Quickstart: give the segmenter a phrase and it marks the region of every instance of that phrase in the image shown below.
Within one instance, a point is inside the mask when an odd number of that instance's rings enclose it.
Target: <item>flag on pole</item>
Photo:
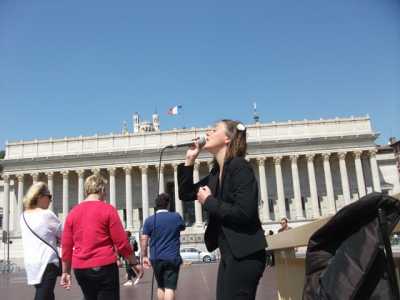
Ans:
[[[182,109],[182,105],[176,105],[178,106],[171,107],[168,111],[167,113],[170,115],[178,115],[180,109]]]

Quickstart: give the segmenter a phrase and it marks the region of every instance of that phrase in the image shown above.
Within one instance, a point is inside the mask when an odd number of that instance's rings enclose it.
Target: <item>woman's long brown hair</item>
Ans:
[[[226,129],[226,134],[231,140],[229,144],[225,156],[225,160],[231,159],[235,157],[245,157],[247,149],[246,133],[246,129],[242,130],[237,129],[239,123],[244,127],[240,122],[228,119],[224,119],[219,122],[224,122]]]

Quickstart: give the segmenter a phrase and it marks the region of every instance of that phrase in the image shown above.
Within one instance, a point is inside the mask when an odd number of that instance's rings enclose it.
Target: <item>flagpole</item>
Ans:
[[[181,109],[182,113],[182,122],[183,124],[182,129],[185,129],[186,128],[185,124],[185,120],[183,107],[183,105]]]

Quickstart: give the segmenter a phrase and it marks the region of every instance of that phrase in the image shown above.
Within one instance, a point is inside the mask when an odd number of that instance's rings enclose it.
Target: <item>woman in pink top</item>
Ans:
[[[119,278],[116,252],[125,257],[136,272],[142,274],[142,270],[133,254],[132,250],[117,212],[114,207],[104,202],[105,196],[106,181],[101,175],[92,175],[86,179],[84,187],[86,199],[72,209],[65,222],[62,238],[62,249],[63,271],[61,279],[61,285],[68,289],[71,287],[71,265],[74,270],[75,276],[81,288],[86,300],[94,300],[105,299],[110,300],[119,299]]]

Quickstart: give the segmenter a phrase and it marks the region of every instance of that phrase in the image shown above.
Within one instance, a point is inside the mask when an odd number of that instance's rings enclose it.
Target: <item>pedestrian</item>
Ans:
[[[122,285],[125,286],[131,286],[134,284],[133,283],[132,279],[136,277],[136,274],[132,268],[130,267],[129,262],[128,260],[124,259],[124,263],[127,277],[127,281]],[[138,251],[138,244],[134,236],[133,237],[130,231],[126,231],[127,237],[130,245],[133,251],[134,256],[135,254],[135,252]]]
[[[280,223],[281,227],[278,229],[278,233],[292,229],[291,228],[288,224],[288,219],[286,217],[282,217],[284,218],[281,218]]]
[[[116,262],[117,258],[116,251],[127,259],[130,266],[136,269],[137,273],[142,274],[142,271],[134,255],[123,227],[117,211],[113,206],[105,202],[106,184],[106,180],[100,175],[96,174],[87,178],[84,185],[85,199],[80,203],[74,207],[68,215],[64,227],[64,231],[62,237],[62,249],[63,271],[61,279],[61,285],[68,289],[71,287],[71,265],[74,270],[76,279],[82,290],[85,300],[115,300],[120,299],[119,280],[119,270]]]
[[[24,210],[21,216],[20,221],[22,240],[24,252],[24,263],[27,276],[28,285],[33,285],[35,288],[35,300],[55,300],[54,289],[57,277],[60,273],[61,268],[57,245],[61,236],[62,226],[60,221],[54,213],[48,209],[53,196],[44,182],[37,182],[30,187],[23,200]]]
[[[177,213],[168,211],[170,200],[169,194],[163,193],[155,199],[156,207],[156,213],[145,220],[141,237],[141,249],[144,268],[150,268],[152,265],[158,286],[157,293],[158,300],[174,300],[176,291],[180,267],[182,260],[180,254],[180,232],[185,229],[185,225],[181,216]],[[150,258],[148,255],[147,249],[150,241]]]
[[[258,283],[264,271],[266,262],[266,241],[259,217],[258,210],[258,184],[252,166],[245,158],[247,147],[245,126],[241,122],[230,120],[221,120],[211,129],[207,132],[206,143],[202,149],[197,142],[186,153],[185,163],[178,166],[179,197],[182,201],[193,201],[197,199],[208,213],[209,221],[205,234],[205,241],[208,251],[213,251],[219,247],[221,254],[221,260],[219,266],[217,284],[217,300],[248,299],[255,299]],[[214,156],[214,161],[212,169],[208,175],[195,184],[193,180],[193,166],[199,154],[204,149]]]

